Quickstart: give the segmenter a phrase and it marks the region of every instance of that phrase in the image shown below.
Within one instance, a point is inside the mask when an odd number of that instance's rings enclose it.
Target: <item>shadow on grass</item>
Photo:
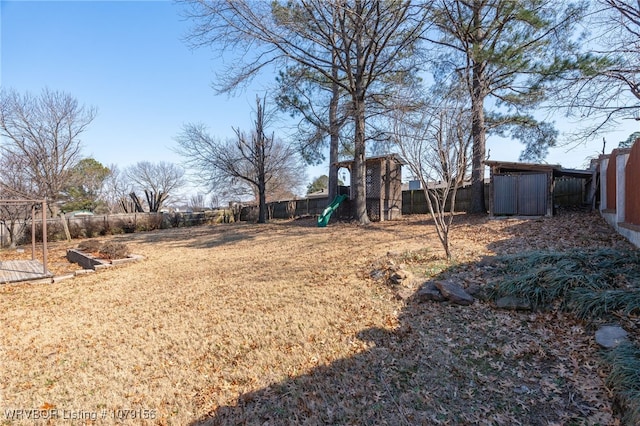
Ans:
[[[362,330],[354,338],[367,343],[367,349],[353,356],[319,366],[306,373],[239,396],[233,405],[224,406],[194,422],[192,426],[215,425],[242,425],[355,424],[361,425],[474,424],[525,424],[530,425],[565,424],[571,421],[592,421],[600,415],[606,418],[606,403],[591,406],[585,402],[591,397],[576,389],[576,384],[585,379],[583,372],[572,371],[572,379],[558,379],[557,372],[572,368],[572,361],[554,346],[555,341],[540,342],[540,336],[553,334],[546,327],[546,323],[531,320],[529,313],[497,311],[479,301],[467,307],[435,302],[419,303],[415,296],[408,300],[399,316],[400,325],[392,330],[373,328]],[[585,337],[578,345],[582,345],[581,354],[588,343]],[[473,268],[474,264],[466,264],[464,268]],[[562,326],[571,327],[571,320]]]
[[[392,330],[373,328],[363,330],[352,338],[368,343],[365,350],[353,356],[318,366],[308,372],[239,396],[234,403],[220,407],[191,425],[283,424],[383,424],[396,425],[435,424],[525,424],[530,425],[563,424],[615,424],[608,393],[602,379],[592,369],[600,363],[591,335],[584,332],[583,323],[561,312],[522,312],[495,310],[490,304],[478,301],[467,307],[432,302],[420,303],[413,295],[406,303],[399,315],[399,326]],[[568,247],[592,247],[625,245],[597,215],[581,213],[557,218],[516,221],[506,228],[509,238],[489,244],[491,249],[499,254],[549,249],[563,250]],[[458,265],[435,278],[483,279],[483,268],[492,268],[491,259]],[[429,218],[422,222],[414,221],[410,225],[428,225]],[[484,223],[487,218],[477,217],[478,223]]]
[[[205,225],[190,227],[170,228],[144,232],[118,235],[114,239],[126,242],[133,242],[145,244],[161,243],[168,244],[174,247],[197,248],[207,249],[216,247],[232,245],[239,242],[249,241],[262,237],[267,237],[282,232],[291,237],[302,237],[312,234],[322,234],[333,232],[335,228],[351,227],[360,229],[362,232],[383,233],[396,238],[406,224],[412,222],[391,222],[377,223],[370,226],[361,227],[354,222],[340,221],[336,220],[329,223],[328,227],[322,228],[317,226],[317,221],[315,217],[304,217],[299,219],[281,220],[272,220],[265,224],[259,224],[251,222],[243,222],[224,224]]]
[[[243,241],[249,241],[269,231],[265,228],[254,224],[240,223],[232,223],[230,224],[204,225],[191,227],[171,228],[131,234],[124,234],[116,236],[115,239],[125,242],[132,242],[144,244],[148,244],[159,243],[168,244],[174,247],[197,248],[201,248],[205,249],[228,245]]]

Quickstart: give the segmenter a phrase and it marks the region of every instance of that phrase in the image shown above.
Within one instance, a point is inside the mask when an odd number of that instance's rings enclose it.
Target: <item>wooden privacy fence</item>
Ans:
[[[329,203],[327,197],[320,197],[318,198],[312,198],[296,200],[279,201],[267,203],[268,215],[268,219],[287,219],[296,217],[313,216],[320,215]],[[256,221],[258,217],[258,206],[252,205],[242,207],[240,218],[241,221]]]
[[[554,206],[579,206],[588,202],[587,197],[585,180],[584,179],[569,177],[562,177],[554,179],[553,198]]]
[[[245,206],[238,210],[220,209],[189,213],[184,212],[164,213],[137,213],[81,216],[82,217],[65,218],[71,238],[83,238],[114,234],[146,231],[176,227],[194,226],[211,223],[258,220],[258,206]],[[320,215],[329,203],[326,197],[281,201],[268,203],[268,216],[271,220]],[[584,186],[569,179],[565,182],[558,182],[554,201],[561,205],[576,205],[584,198]],[[402,194],[402,214],[429,214],[428,208],[423,190],[404,190]],[[51,241],[66,239],[65,230],[60,218],[50,218],[46,220],[47,238]],[[471,194],[469,186],[458,189],[456,200],[456,211],[463,212],[469,210]],[[335,213],[336,217],[349,218],[352,204],[346,199]],[[42,219],[35,219],[35,237],[40,239],[42,235]],[[32,231],[27,229],[18,238],[18,243],[22,243],[32,238]],[[0,232],[1,244],[8,245],[7,232]],[[485,201],[488,206],[489,191],[485,185]],[[7,224],[0,222],[0,231]],[[638,213],[640,217],[640,208],[637,208]],[[450,207],[448,202],[445,209]]]
[[[273,219],[283,219],[299,217],[320,215],[329,203],[327,197],[306,199],[281,201],[268,203],[268,218]],[[557,180],[554,192],[554,204],[560,206],[579,206],[584,202],[585,192],[583,179],[569,178],[562,178]],[[402,214],[405,215],[429,213],[424,191],[420,190],[402,190]],[[458,189],[456,197],[456,211],[461,212],[469,211],[471,204],[471,186],[466,186]],[[258,206],[251,205],[242,208],[240,220],[245,221],[256,221],[258,216]],[[489,206],[489,186],[485,183],[485,204]],[[445,206],[446,211],[450,211],[450,199]],[[345,204],[345,209],[337,215],[349,215],[343,211],[347,208]]]
[[[407,215],[414,214],[428,214],[429,211],[424,190],[420,189],[421,190],[408,190],[402,191],[402,213]],[[471,186],[460,187],[457,191],[455,210],[459,212],[464,212],[469,210],[471,206]],[[488,205],[489,188],[487,184],[485,184],[485,204]],[[450,197],[445,204],[445,211],[450,211]]]

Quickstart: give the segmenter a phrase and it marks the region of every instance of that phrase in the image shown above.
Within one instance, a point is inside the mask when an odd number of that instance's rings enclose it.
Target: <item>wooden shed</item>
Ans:
[[[554,209],[554,187],[558,178],[565,177],[581,180],[581,194],[586,194],[585,186],[592,184],[593,170],[564,169],[559,165],[539,164],[495,161],[486,161],[485,164],[490,167],[490,184],[489,207],[490,216],[504,216],[508,215],[521,216],[552,216]],[[582,195],[578,204],[585,202]]]
[[[366,171],[366,201],[367,213],[371,221],[379,221],[399,219],[402,215],[402,185],[401,178],[402,166],[405,162],[396,154],[391,154],[387,155],[367,158],[365,163]],[[344,161],[334,164],[338,169],[345,168],[351,172],[354,164],[353,160],[349,161]],[[350,199],[353,198],[351,187]]]

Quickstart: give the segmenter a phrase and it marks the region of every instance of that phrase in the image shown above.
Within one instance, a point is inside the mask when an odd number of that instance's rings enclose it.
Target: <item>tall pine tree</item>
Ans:
[[[548,148],[556,143],[557,133],[551,124],[538,121],[532,112],[547,99],[549,87],[563,74],[575,68],[583,60],[575,52],[579,51],[574,33],[575,25],[587,10],[583,5],[566,3],[555,0],[439,0],[432,5],[429,19],[438,27],[429,40],[440,48],[439,72],[455,73],[467,89],[471,102],[473,147],[472,152],[472,212],[486,212],[484,197],[484,166],[487,134],[492,131],[518,139],[526,145],[521,160],[539,160],[545,156]]]

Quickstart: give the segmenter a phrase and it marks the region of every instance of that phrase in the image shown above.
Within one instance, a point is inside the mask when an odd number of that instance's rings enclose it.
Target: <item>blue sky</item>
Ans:
[[[38,94],[43,87],[68,92],[81,103],[98,107],[98,116],[83,135],[84,153],[105,165],[116,164],[123,167],[142,161],[165,161],[180,163],[181,158],[171,150],[176,144],[174,139],[186,122],[204,122],[212,134],[224,138],[232,136],[232,126],[248,129],[256,94],[262,94],[273,80],[273,75],[264,75],[245,91],[232,98],[225,95],[216,96],[211,86],[217,72],[225,67],[218,53],[206,49],[190,50],[182,40],[191,24],[180,17],[180,6],[170,1],[94,1],[90,0],[58,1],[0,0],[0,86]],[[601,150],[603,144],[600,140],[567,152],[567,148],[558,148],[551,151],[548,162],[576,168],[582,167],[586,157]],[[517,161],[521,147],[489,139],[488,144],[492,160]],[[606,135],[609,151],[640,126],[636,121],[623,122],[618,132]],[[324,168],[309,169],[309,179],[325,173]],[[555,122],[561,130],[567,130],[571,125],[561,118]]]
[[[186,122],[205,122],[209,127],[211,134],[225,138],[233,135],[232,126],[248,129],[256,93],[263,93],[272,76],[266,76],[236,97],[216,96],[211,86],[217,70],[222,66],[215,53],[206,49],[190,50],[182,40],[189,26],[179,15],[179,6],[170,1],[1,1],[1,55],[0,84],[22,92],[29,91],[37,95],[44,87],[69,93],[81,103],[98,107],[98,116],[82,136],[85,154],[108,166],[114,164],[123,167],[142,161],[166,161],[178,163],[182,160],[172,149],[176,146],[174,139]]]

